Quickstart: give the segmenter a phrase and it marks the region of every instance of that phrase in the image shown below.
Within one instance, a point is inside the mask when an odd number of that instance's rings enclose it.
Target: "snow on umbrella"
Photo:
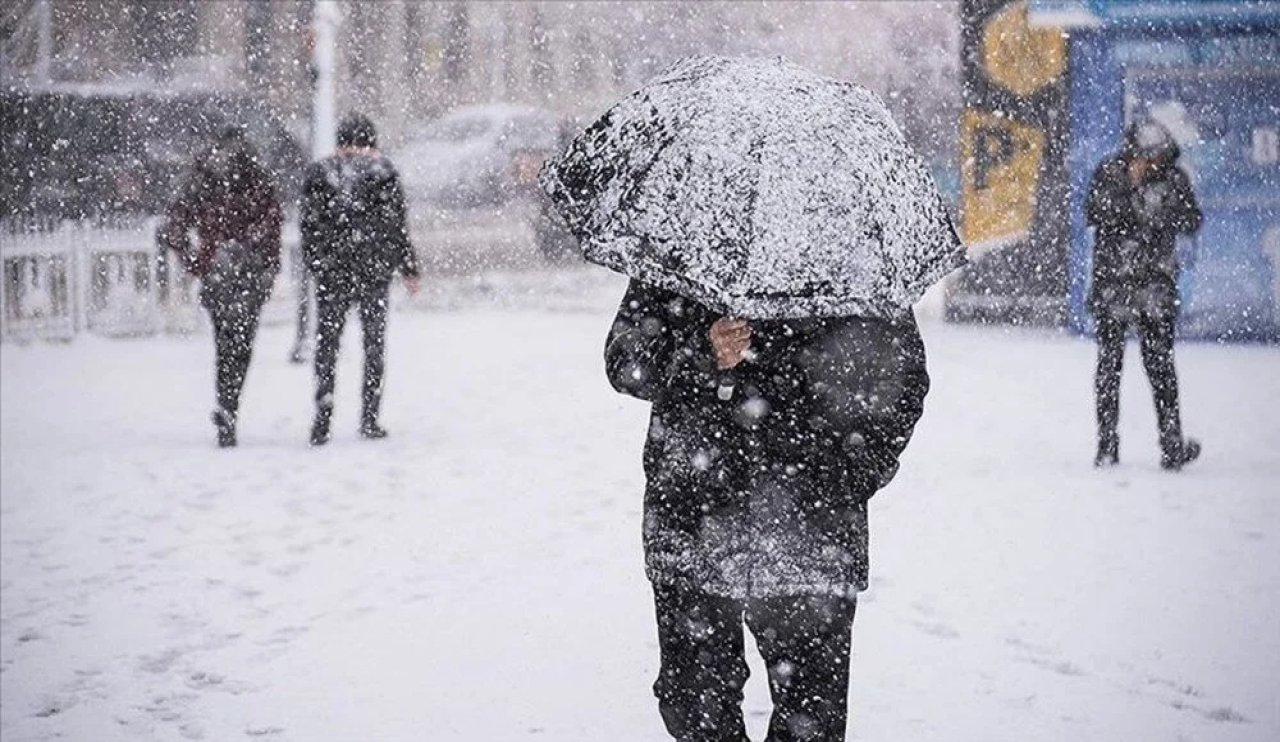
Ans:
[[[686,58],[613,107],[544,167],[540,182],[577,237],[586,259],[703,303],[727,315],[753,319],[843,316],[893,317],[902,313],[932,284],[965,262],[964,253],[935,184],[877,96],[853,83],[824,78],[782,59],[702,57]]]

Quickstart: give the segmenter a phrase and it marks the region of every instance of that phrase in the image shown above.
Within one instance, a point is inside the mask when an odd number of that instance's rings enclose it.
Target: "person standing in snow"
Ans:
[[[343,118],[337,133],[338,152],[309,166],[303,184],[300,227],[305,258],[316,283],[317,313],[317,342],[315,354],[316,412],[309,442],[316,447],[329,442],[338,347],[347,314],[353,306],[359,307],[365,356],[360,434],[367,439],[379,439],[388,435],[378,422],[383,386],[386,328],[391,278],[400,271],[411,293],[418,291],[419,268],[409,236],[404,196],[397,170],[376,148],[376,132],[371,120],[357,112]]]
[[[643,528],[647,574],[654,590],[661,666],[654,689],[668,733],[681,742],[746,740],[741,704],[748,671],[744,658],[743,623],[752,631],[767,665],[774,706],[768,741],[845,739],[852,625],[857,595],[868,583],[868,499],[894,477],[929,387],[922,341],[910,312],[895,321],[852,317],[754,322],[719,317],[702,304],[632,280],[615,319],[604,350],[608,378],[617,391],[653,403],[643,460],[647,480]],[[734,389],[726,395],[725,378],[732,375]]]
[[[1120,381],[1127,329],[1134,326],[1140,337],[1141,355],[1154,396],[1162,468],[1176,472],[1201,454],[1199,441],[1183,438],[1173,349],[1179,303],[1177,286],[1179,271],[1176,236],[1197,232],[1203,220],[1188,177],[1178,165],[1179,148],[1166,129],[1154,121],[1132,125],[1127,129],[1121,151],[1097,166],[1087,197],[1086,220],[1095,230],[1093,280],[1088,305],[1095,318],[1098,353],[1095,383],[1098,446],[1094,466],[1112,466],[1119,462],[1118,418]]]
[[[201,279],[200,300],[211,316],[214,331],[216,366],[216,407],[212,415],[220,447],[236,446],[236,428],[242,388],[248,369],[261,310],[269,296],[280,265],[282,213],[278,191],[268,171],[260,163],[255,150],[239,127],[227,127],[217,134],[209,148],[197,157],[193,171],[177,199],[171,204],[157,236],[161,245],[179,253],[187,270]],[[195,229],[199,247],[192,248],[189,232]]]

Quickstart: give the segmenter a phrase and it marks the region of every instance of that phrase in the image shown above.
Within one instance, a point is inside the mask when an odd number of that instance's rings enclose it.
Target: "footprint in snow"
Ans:
[[[295,575],[305,567],[304,563],[296,562],[293,562],[270,568],[268,571],[273,575],[279,577],[289,577]]]
[[[1250,720],[1230,707],[1220,707],[1201,713],[1208,719],[1216,722],[1225,723],[1249,723]]]
[[[38,718],[50,718],[57,715],[70,708],[74,705],[74,700],[70,699],[54,697],[46,697],[39,705],[37,709],[32,715]]]
[[[224,677],[215,673],[209,673],[201,671],[196,671],[187,675],[186,680],[186,685],[195,690],[200,690],[220,687],[224,682]]]
[[[941,638],[954,639],[960,636],[959,632],[950,626],[940,622],[913,621],[913,624],[924,633]]]
[[[309,629],[303,626],[287,626],[273,632],[269,638],[259,642],[259,646],[273,646],[291,643],[294,639],[307,633]]]
[[[153,697],[151,701],[138,707],[160,721],[174,723],[183,720],[182,708],[199,697],[194,693],[176,693],[176,694],[162,695]]]
[[[167,671],[185,654],[183,650],[176,648],[172,648],[155,655],[145,655],[139,659],[139,668],[147,672],[159,674]]]
[[[1024,661],[1041,668],[1051,671],[1060,675],[1072,677],[1081,677],[1087,675],[1085,671],[1079,667],[1068,661],[1060,660],[1054,660],[1042,658],[1029,658]]]
[[[1148,681],[1150,685],[1155,685],[1170,689],[1184,696],[1197,697],[1201,697],[1204,695],[1202,691],[1196,687],[1190,684],[1181,683],[1168,679],[1156,677],[1152,677]]]
[[[84,614],[74,613],[62,621],[62,624],[68,626],[77,628],[85,626],[89,623],[89,616]]]
[[[1046,655],[1051,654],[1051,650],[1047,647],[1029,642],[1018,637],[1010,637],[1005,640],[1006,645],[1035,654]]]
[[[194,671],[186,674],[184,681],[188,688],[197,691],[216,691],[239,696],[249,690],[249,686],[241,682],[231,681],[224,676],[217,673],[201,671]]]
[[[932,617],[938,615],[938,610],[932,606],[921,601],[916,601],[911,603],[910,607],[919,614],[926,617]]]

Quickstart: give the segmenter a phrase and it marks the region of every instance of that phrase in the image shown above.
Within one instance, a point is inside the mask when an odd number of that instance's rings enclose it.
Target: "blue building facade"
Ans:
[[[1067,321],[1074,330],[1088,333],[1093,327],[1085,305],[1092,265],[1092,234],[1082,219],[1084,200],[1094,168],[1117,149],[1127,123],[1151,118],[1165,125],[1180,143],[1183,167],[1189,173],[1206,218],[1200,233],[1179,243],[1181,261],[1179,333],[1184,337],[1232,341],[1280,341],[1280,1],[1220,2],[1185,0],[1030,0],[1030,23],[1066,29],[1068,48],[1067,138],[1066,161],[1070,216],[1067,255]]]

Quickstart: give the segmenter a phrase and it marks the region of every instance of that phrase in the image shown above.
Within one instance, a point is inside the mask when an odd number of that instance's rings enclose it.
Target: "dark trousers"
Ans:
[[[201,289],[201,300],[211,318],[215,340],[216,388],[217,405],[234,420],[237,416],[243,384],[251,361],[253,345],[262,309],[268,295],[261,289],[261,279],[245,276],[234,276],[213,281],[207,278]]]
[[[358,308],[363,336],[364,360],[364,375],[362,393],[362,423],[376,423],[380,408],[385,362],[385,341],[389,295],[388,285],[371,289],[337,292],[317,292],[317,343],[315,356],[317,412],[322,416],[332,412],[337,358],[340,341],[347,315],[354,304]]]
[[[654,690],[667,731],[679,742],[743,742],[747,739],[741,705],[748,668],[745,661],[743,623],[751,630],[767,666],[770,689],[774,706],[767,737],[768,742],[812,741],[839,742],[845,739],[852,625],[856,606],[854,597],[808,596],[761,599],[743,601],[711,596],[693,590],[654,585],[661,664]]]
[[[1132,322],[1139,334],[1142,360],[1152,389],[1158,424],[1159,442],[1162,452],[1169,456],[1178,450],[1182,441],[1177,379],[1173,356],[1175,315],[1171,312],[1163,315],[1138,315]],[[1127,328],[1130,322],[1111,314],[1100,313],[1095,316],[1098,353],[1095,386],[1097,424],[1100,448],[1116,450],[1118,443],[1119,392]]]

